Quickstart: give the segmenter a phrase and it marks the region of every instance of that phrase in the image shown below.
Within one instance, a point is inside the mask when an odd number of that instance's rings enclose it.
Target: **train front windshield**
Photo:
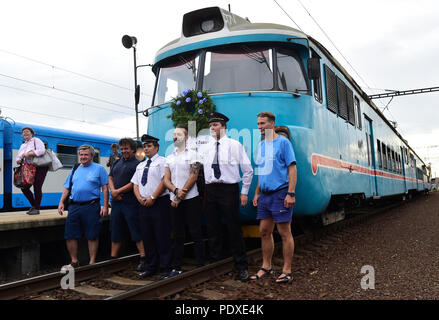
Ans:
[[[186,89],[196,88],[199,70],[203,69],[202,89],[214,93],[226,92],[267,91],[273,90],[278,91],[307,92],[308,87],[303,64],[298,54],[294,49],[266,46],[235,45],[210,50],[190,55],[181,55],[161,65],[159,72],[156,93],[154,99],[155,106],[169,101]],[[199,65],[201,55],[204,55],[204,66]]]

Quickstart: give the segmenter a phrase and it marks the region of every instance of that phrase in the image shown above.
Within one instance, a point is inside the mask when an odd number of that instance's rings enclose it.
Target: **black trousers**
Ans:
[[[171,228],[170,205],[169,195],[158,197],[153,206],[149,207],[140,206],[139,210],[140,226],[142,236],[146,255],[145,271],[160,271],[163,273],[169,273],[171,269],[172,250],[171,243]]]
[[[245,245],[242,235],[240,219],[239,218],[240,192],[238,184],[226,184],[218,183],[216,184],[206,184],[206,221],[209,238],[209,250],[211,258],[216,261],[221,259],[222,245],[221,237],[222,225],[221,219],[224,217],[229,237],[229,243],[236,268],[239,270],[247,269],[248,265],[247,261]]]
[[[190,199],[181,201],[177,208],[171,208],[172,225],[174,234],[173,245],[173,264],[174,268],[180,270],[181,268],[184,251],[185,233],[185,227],[187,224],[190,235],[195,245],[195,256],[198,265],[205,265],[205,251],[202,232],[202,223],[201,200],[199,196]]]

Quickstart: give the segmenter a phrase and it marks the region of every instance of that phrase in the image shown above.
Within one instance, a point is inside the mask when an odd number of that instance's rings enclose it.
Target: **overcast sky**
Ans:
[[[134,35],[138,38],[137,59],[138,65],[151,63],[158,49],[181,35],[182,14],[204,7],[219,6],[226,9],[230,3],[232,12],[255,22],[278,23],[301,29],[322,43],[352,75],[367,94],[382,93],[384,89],[403,90],[439,86],[439,64],[435,61],[439,55],[439,2],[434,0],[372,0],[366,1],[328,0],[277,0],[294,22],[272,0],[184,1],[163,0],[157,1],[133,0],[116,1],[78,0],[73,1],[39,0],[2,0],[0,14],[0,105],[2,116],[11,118],[15,121],[114,136],[135,136],[133,56],[133,52],[122,47],[121,39],[124,34]],[[401,97],[395,97],[384,114],[390,120],[397,122],[397,128],[425,161],[433,163],[433,175],[439,175],[439,107],[439,92]],[[138,82],[142,88],[141,109],[148,107],[153,90],[154,78],[150,68],[141,68],[138,73]],[[355,70],[352,69],[312,19],[305,8],[323,29]],[[378,107],[383,110],[390,99],[375,100]],[[140,132],[146,131],[146,118],[140,115]]]

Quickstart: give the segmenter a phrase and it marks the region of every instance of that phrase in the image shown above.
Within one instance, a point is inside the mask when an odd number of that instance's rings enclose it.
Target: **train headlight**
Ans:
[[[212,20],[206,20],[201,22],[201,26],[200,26],[202,31],[205,32],[211,32],[213,29],[215,25],[214,21]]]

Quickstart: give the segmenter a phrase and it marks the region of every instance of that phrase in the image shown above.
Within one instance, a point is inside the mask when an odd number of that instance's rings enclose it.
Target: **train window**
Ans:
[[[160,68],[157,80],[157,86],[154,101],[155,105],[163,103],[170,100],[180,94],[183,90],[195,88],[198,72],[199,56],[196,54],[189,54],[181,55],[176,58],[165,63]]]
[[[387,161],[386,146],[383,142],[382,144],[382,153],[383,165],[383,169],[387,169]]]
[[[368,166],[369,166],[371,165],[370,152],[371,147],[370,149],[369,136],[367,132],[365,133],[366,137],[367,149],[368,162]]]
[[[380,140],[377,139],[377,142],[378,164],[379,169],[382,169],[383,164],[382,161],[381,144]]]
[[[346,95],[346,86],[344,82],[339,78],[337,76],[336,80],[337,84],[337,90],[339,106],[339,114],[342,118],[347,120],[348,118],[347,102]]]
[[[317,101],[321,103],[323,102],[322,89],[321,76],[319,79],[315,79],[313,80],[314,92],[314,96]],[[312,49],[311,48],[312,57],[320,59],[321,57]]]
[[[335,113],[338,113],[337,91],[337,85],[335,73],[326,65],[325,66],[326,90],[327,102],[327,109]]]
[[[354,127],[356,123],[355,120],[355,114],[354,103],[353,92],[350,88],[346,86],[347,107],[348,111],[348,120]]]
[[[396,172],[396,162],[395,155],[395,151],[392,150],[391,153],[392,151],[392,171],[395,172]]]
[[[95,152],[93,159],[93,162],[98,163],[99,165],[100,161],[100,150],[98,148],[94,148]]]
[[[206,53],[205,69],[203,83],[203,89],[212,93],[223,92],[234,92],[256,90],[273,90],[273,63],[272,50],[265,47],[253,47],[241,45],[214,50]]]
[[[278,85],[281,90],[286,91],[301,91],[307,92],[308,90],[307,82],[304,75],[303,65],[297,53],[291,50],[287,49],[279,48],[276,55],[277,59],[277,65]]]
[[[66,168],[72,167],[78,162],[78,158],[77,153],[78,147],[76,146],[60,145],[58,143],[57,148],[57,156],[63,165],[63,167],[68,167]]]
[[[354,101],[356,113],[357,113],[357,125],[359,129],[362,129],[362,125],[361,112],[360,102],[358,98],[356,96],[354,100]]]
[[[393,170],[393,165],[391,156],[391,152],[390,147],[387,147],[387,152],[388,166],[388,170],[391,171]]]

